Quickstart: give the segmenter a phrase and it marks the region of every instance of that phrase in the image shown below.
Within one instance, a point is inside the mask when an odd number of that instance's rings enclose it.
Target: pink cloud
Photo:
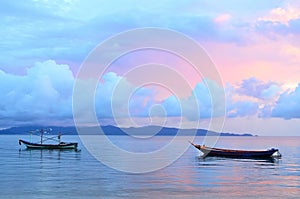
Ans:
[[[218,24],[222,24],[227,22],[233,17],[231,15],[226,13],[227,14],[222,14],[217,16],[214,20],[214,22]]]
[[[296,19],[298,19],[300,16],[300,9],[294,8],[296,7],[287,6],[286,8],[280,7],[273,9],[265,16],[259,18],[258,21],[267,21],[275,23],[280,23],[289,26],[289,21]]]

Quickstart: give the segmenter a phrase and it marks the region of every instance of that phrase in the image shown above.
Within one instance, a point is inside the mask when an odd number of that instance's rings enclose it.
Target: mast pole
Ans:
[[[41,144],[43,144],[43,133],[44,133],[43,129],[40,130],[41,134]]]
[[[58,137],[59,145],[61,142],[61,132],[59,132]]]

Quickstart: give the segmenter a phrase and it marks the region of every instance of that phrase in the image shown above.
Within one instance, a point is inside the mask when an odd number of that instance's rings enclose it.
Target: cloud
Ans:
[[[248,79],[243,80],[239,88],[237,88],[237,92],[238,94],[252,97],[260,99],[271,99],[278,95],[281,90],[279,84],[272,82],[268,82],[266,83],[253,77]]]
[[[284,24],[284,25],[289,26],[289,22],[296,19],[300,18],[300,10],[297,9],[297,8],[289,6],[285,7],[287,8],[278,7],[274,9],[272,9],[268,15],[259,18],[258,21],[268,21],[268,22]]]
[[[15,72],[19,71],[20,66],[29,66],[38,61],[52,59],[58,62],[66,60],[77,63],[77,67],[94,47],[105,39],[115,34],[132,28],[155,27],[170,28],[184,33],[200,41],[211,41],[239,43],[244,39],[242,33],[244,28],[234,23],[234,17],[229,11],[234,10],[236,2],[227,3],[205,2],[201,3],[193,1],[187,2],[176,2],[168,1],[153,3],[136,1],[136,3],[124,4],[121,6],[116,6],[116,2],[112,1],[104,2],[94,1],[90,2],[82,1],[63,1],[59,3],[55,1],[36,1],[21,3],[16,3],[9,1],[3,1],[0,14],[0,26],[1,30],[0,35],[1,39],[0,62],[1,67],[5,67],[5,71]],[[221,10],[215,12],[213,8],[227,6],[228,13]],[[192,9],[197,9],[193,12],[190,12]],[[223,25],[219,26],[222,21]]]
[[[71,104],[71,96],[74,78],[72,73],[67,65],[59,65],[49,59],[48,61],[36,63],[34,67],[28,69],[26,75],[21,76],[9,74],[2,71],[0,73],[0,93],[0,115],[1,119],[0,126],[5,126],[11,123],[15,125],[22,124],[28,124],[37,123],[39,124],[50,123],[54,121],[64,120],[66,121],[72,119]]]
[[[228,118],[242,117],[246,117],[255,115],[258,113],[259,109],[259,103],[247,97],[241,96],[238,91],[239,88],[237,88],[228,83],[227,82],[226,89],[226,114]]]
[[[114,72],[110,72],[103,75],[100,83],[97,88],[95,100],[97,116],[100,118],[111,118],[134,117],[145,117],[149,116],[150,109],[156,103],[155,98],[155,91],[151,89],[146,87],[138,88],[129,82],[125,77],[119,76]]]
[[[209,79],[205,79],[201,82],[197,83],[190,95],[183,98],[179,98],[175,95],[171,95],[165,99],[157,98],[158,91],[153,86],[137,87],[124,77],[120,76],[113,72],[109,72],[104,74],[99,82],[95,95],[95,103],[96,113],[99,119],[113,122],[117,118],[125,120],[129,118],[150,118],[154,117],[163,119],[176,118],[183,118],[188,121],[195,121],[212,117],[224,116],[225,115],[230,118],[256,116],[265,118],[268,117],[281,117],[287,119],[300,117],[300,85],[292,92],[286,91],[276,100],[281,90],[279,84],[272,82],[264,82],[255,78],[246,79],[238,87],[227,84],[226,89]],[[54,60],[50,60],[43,62],[38,62],[32,67],[27,69],[26,75],[18,75],[10,74],[0,70],[0,127],[30,124],[48,125],[52,124],[69,125],[73,125],[72,102],[72,92],[75,79],[68,65],[58,64]],[[82,100],[84,104],[84,93],[82,93]],[[224,106],[226,102],[226,111]]]
[[[32,67],[28,69],[26,75],[13,75],[0,70],[0,126],[4,127],[9,126],[32,124],[47,125],[51,124],[72,125],[72,92],[75,79],[68,65],[58,64],[54,60],[49,60],[44,62],[38,62]],[[158,101],[156,97],[157,92],[154,87],[145,87],[139,88],[132,84],[127,79],[112,72],[108,72],[102,76],[95,93],[95,106],[97,115],[100,120],[106,119],[125,118],[168,117],[185,117],[189,120],[197,120],[200,118],[207,118],[211,116],[218,116],[222,115],[222,103],[225,99],[222,96],[223,89],[212,80],[206,80],[196,85],[190,96],[184,99],[178,99],[174,96]],[[210,95],[214,95],[216,100],[213,103]],[[82,100],[84,104],[84,93],[82,93]],[[212,114],[213,106],[215,111]],[[86,86],[90,85],[87,81]]]
[[[291,20],[289,24],[290,28],[290,31],[288,32],[298,34],[300,33],[300,17],[297,19]]]
[[[300,84],[298,84],[298,86],[294,91],[290,92],[288,92],[288,91],[280,95],[280,96],[273,109],[272,108],[271,116],[274,117],[280,117],[285,119],[300,118],[300,103],[299,105],[300,99]]]
[[[206,79],[200,83],[198,83],[187,98],[179,98],[174,95],[172,95],[160,101],[156,100],[156,94],[157,92],[150,87],[137,88],[128,82],[125,78],[118,76],[114,73],[110,72],[103,76],[103,81],[98,87],[96,96],[97,100],[96,102],[97,106],[98,117],[114,118],[131,117],[148,117],[152,116],[161,117],[183,117],[193,121],[198,120],[201,118],[207,118],[225,115],[225,101],[223,88],[213,81],[208,79]]]
[[[195,88],[193,90],[190,96],[184,99],[180,99],[173,95],[164,100],[162,104],[168,116],[174,116],[172,117],[181,116],[185,117],[189,120],[193,121],[201,119],[206,118],[216,117],[225,115],[225,97],[224,88],[212,80],[208,79],[204,79],[201,83],[196,84]]]
[[[281,36],[286,36],[288,35],[289,40],[297,41],[299,36],[300,30],[300,5],[296,5],[299,3],[293,2],[289,3],[284,3],[286,4],[280,7],[277,7],[271,10],[264,16],[258,18],[255,25],[257,31],[272,39],[281,39]],[[292,42],[290,43],[294,43],[296,42]]]
[[[269,118],[271,115],[272,109],[275,103],[279,97],[283,90],[280,84],[275,82],[265,82],[254,77],[248,79],[244,79],[241,84],[236,84],[232,85],[228,83],[226,87],[227,103],[226,110],[227,108],[227,115],[229,118],[254,116],[256,117]]]
[[[58,62],[61,60],[67,60],[75,62],[80,63],[92,48],[96,45],[94,41],[91,43],[91,37],[84,32],[84,23],[81,21],[62,14],[67,12],[62,11],[66,8],[66,2],[55,3],[53,1],[46,3],[46,1],[36,1],[30,2],[26,1],[19,4],[9,1],[4,0],[0,9],[4,9],[6,11],[0,13],[0,28],[4,30],[0,32],[1,39],[0,44],[2,47],[0,51],[0,66],[7,71],[15,73],[19,72],[24,66],[32,66],[35,62],[50,59],[56,60]]]
[[[223,24],[229,21],[232,17],[230,14],[220,14],[222,15],[218,15],[214,20],[215,22],[219,24]]]
[[[227,108],[227,117],[231,118],[238,117],[246,117],[256,115],[259,109],[259,104],[255,102],[249,101],[235,101],[237,102],[232,102],[228,103]]]

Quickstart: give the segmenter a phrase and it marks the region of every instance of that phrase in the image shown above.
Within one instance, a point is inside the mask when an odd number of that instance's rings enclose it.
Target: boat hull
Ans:
[[[202,156],[207,157],[219,157],[238,158],[268,158],[272,157],[275,153],[278,153],[279,155],[279,150],[274,148],[269,150],[257,151],[238,150],[234,150],[215,148],[207,147],[199,145],[194,144],[192,143],[193,146],[198,149],[205,155]]]
[[[57,144],[41,144],[28,142],[24,140],[19,140],[19,143],[20,145],[23,144],[28,148],[33,149],[77,149],[78,145],[78,143],[64,143],[64,142]]]
[[[215,149],[209,150],[204,149],[200,150],[207,156],[214,157],[222,157],[239,158],[267,158],[271,157],[274,153],[278,151],[278,150],[257,151],[228,151],[223,151],[213,150]]]

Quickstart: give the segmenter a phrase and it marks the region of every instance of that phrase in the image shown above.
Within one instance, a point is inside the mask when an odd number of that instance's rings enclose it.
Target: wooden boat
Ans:
[[[57,144],[47,144],[33,143],[23,140],[20,139],[19,141],[19,145],[24,144],[27,148],[36,149],[77,149],[78,145],[78,143],[69,143],[61,142]]]
[[[32,134],[35,132],[39,132],[40,134],[40,142],[38,143],[29,142],[21,139],[19,141],[19,145],[24,144],[27,148],[32,149],[73,149],[77,150],[78,144],[79,143],[71,142],[61,142],[61,134],[59,134],[55,136],[49,137],[45,137],[47,136],[43,135],[52,129],[44,130],[46,129],[43,129],[39,130],[29,132]],[[57,145],[55,142],[54,144],[50,143],[46,143],[44,142],[48,140],[51,140],[57,142]]]
[[[191,142],[190,142],[194,147],[198,149],[204,154],[203,157],[208,157],[206,156],[215,157],[220,157],[239,158],[269,158],[275,155],[275,154],[280,157],[281,155],[279,152],[279,150],[274,148],[266,150],[255,151],[253,150],[235,150],[227,149],[215,148],[207,147],[204,145],[198,145]]]

